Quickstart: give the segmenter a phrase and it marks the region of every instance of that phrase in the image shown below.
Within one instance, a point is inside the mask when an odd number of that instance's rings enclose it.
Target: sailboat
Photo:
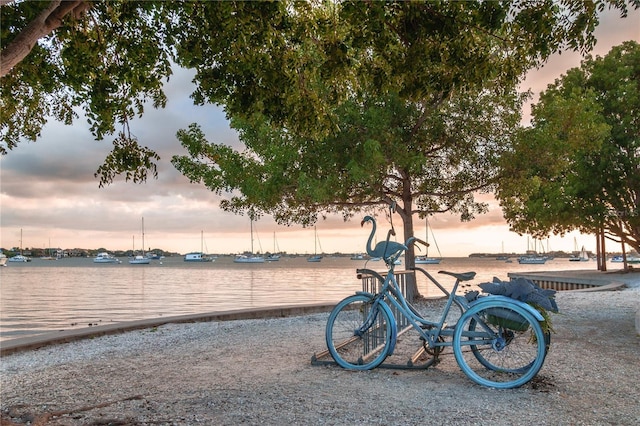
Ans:
[[[145,256],[144,249],[144,218],[142,218],[142,223],[141,227],[142,235],[142,253],[141,255],[137,255],[133,258],[129,260],[130,265],[131,264],[147,264],[151,263],[149,258]],[[134,251],[135,249],[135,243],[134,245]],[[135,242],[135,238],[134,236],[134,240]]]
[[[40,259],[45,260],[57,260],[58,258],[57,256],[55,257],[52,255],[50,239],[49,238],[49,242],[48,255],[47,255],[40,257]]]
[[[200,252],[192,252],[185,254],[184,259],[185,262],[212,262],[215,260],[211,257],[206,255],[203,250],[204,248],[204,242],[203,231],[201,231],[201,248]]]
[[[436,258],[436,257],[428,257],[429,246],[427,245],[426,250],[426,256],[416,256],[415,260],[415,264],[439,264],[443,258],[440,257]],[[429,232],[430,228],[428,222],[428,216],[425,220],[426,226],[426,237],[425,241],[428,244],[429,238]],[[438,251],[440,255],[440,253],[438,247]],[[436,245],[437,248],[437,242]],[[435,242],[435,237],[434,240]]]
[[[273,250],[275,250],[271,254],[267,256],[267,261],[279,261],[281,256],[276,253],[279,253],[279,248],[280,247],[276,248],[277,244],[275,232],[273,234],[274,247]]]
[[[307,260],[309,262],[319,262],[322,260],[322,256],[317,254],[318,237],[317,236],[317,228],[318,227],[314,226],[314,255],[309,257]]]
[[[539,255],[535,249],[537,245],[534,240],[534,250],[529,250],[529,239],[527,236],[527,254],[518,258],[518,264],[545,264],[549,257],[545,256]]]
[[[590,259],[589,258],[586,251],[584,246],[583,245],[580,254],[577,256],[571,256],[569,259],[569,261],[587,261]]]
[[[254,254],[253,240],[253,219],[251,219],[251,253],[248,254],[238,255],[234,258],[234,263],[264,263],[266,258]]]
[[[22,230],[21,228],[20,241],[20,254],[14,256],[8,259],[8,262],[30,262],[31,260],[32,259],[28,257],[23,255],[22,241]]]

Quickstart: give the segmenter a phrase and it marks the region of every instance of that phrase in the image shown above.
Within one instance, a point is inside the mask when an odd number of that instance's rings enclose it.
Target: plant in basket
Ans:
[[[552,326],[549,312],[558,313],[558,307],[555,300],[556,290],[542,289],[532,281],[521,277],[511,281],[503,281],[494,277],[493,282],[482,283],[478,285],[484,293],[496,295],[502,295],[508,297],[527,303],[536,309],[541,314],[544,319],[541,323],[541,327],[546,334],[554,331]],[[523,322],[513,316],[517,313],[506,310],[502,311],[497,310],[491,313],[489,320],[496,325],[511,329],[518,330],[518,325]]]

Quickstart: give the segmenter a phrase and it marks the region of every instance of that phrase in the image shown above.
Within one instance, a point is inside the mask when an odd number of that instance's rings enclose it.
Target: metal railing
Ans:
[[[408,271],[394,271],[395,278],[398,284],[398,289],[400,290],[407,300],[412,300],[416,297],[415,288],[408,285],[411,279],[415,283],[415,275],[414,271]],[[359,273],[358,276],[362,282],[362,291],[366,292],[375,293],[373,294],[380,292],[382,283],[375,276],[363,273]],[[396,319],[399,331],[410,326],[407,318],[399,312],[395,306],[390,305],[393,314]],[[380,274],[386,277],[386,272]]]

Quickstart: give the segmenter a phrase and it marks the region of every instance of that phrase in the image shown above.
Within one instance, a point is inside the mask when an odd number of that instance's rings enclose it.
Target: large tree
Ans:
[[[242,153],[206,140],[196,125],[178,134],[191,155],[175,158],[173,163],[193,181],[203,182],[215,191],[240,193],[222,206],[233,211],[259,209],[275,215],[278,220],[314,221],[318,213],[340,211],[347,215],[362,208],[399,202],[406,237],[413,235],[412,215],[457,210],[465,220],[485,207],[473,199],[473,192],[491,188],[495,178],[495,157],[508,146],[514,111],[521,105],[513,89],[527,70],[543,62],[551,53],[568,48],[589,48],[597,19],[596,12],[606,3],[562,2],[344,2],[301,7],[288,20],[272,24],[271,31],[278,35],[255,47],[237,41],[244,36],[224,40],[208,26],[206,5],[193,12],[192,30],[181,35],[178,51],[186,66],[197,68],[197,100],[223,103],[247,148]],[[260,69],[216,55],[231,50]],[[260,34],[264,24],[256,24],[256,34]],[[625,9],[624,1],[614,4]]]
[[[457,93],[435,109],[426,103],[407,102],[395,93],[380,98],[349,100],[337,106],[334,132],[323,137],[313,138],[273,126],[264,116],[250,120],[234,119],[231,124],[238,130],[245,149],[238,152],[225,145],[210,143],[196,124],[178,133],[178,137],[190,155],[174,157],[174,165],[194,182],[201,182],[214,191],[232,193],[231,198],[222,202],[222,207],[230,211],[272,214],[280,224],[301,223],[311,225],[319,214],[338,213],[347,218],[359,211],[374,210],[382,205],[397,203],[397,211],[403,220],[404,240],[413,235],[414,214],[424,215],[441,212],[457,212],[463,220],[470,220],[477,214],[486,212],[486,206],[474,199],[473,193],[492,191],[497,169],[498,159],[520,121],[520,103],[515,95],[484,91],[477,93]],[[407,256],[407,264],[413,264],[414,253],[411,249]]]
[[[498,194],[506,218],[514,230],[539,236],[577,229],[586,233],[596,233],[603,229],[606,236],[619,243],[625,242],[640,252],[640,44],[630,41],[614,48],[604,57],[588,57],[579,68],[572,69],[548,87],[532,110],[533,119],[530,127],[523,129],[512,152],[503,158],[503,176]]]

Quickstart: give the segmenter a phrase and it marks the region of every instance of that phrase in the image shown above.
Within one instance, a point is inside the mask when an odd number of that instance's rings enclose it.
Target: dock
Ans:
[[[616,271],[607,272],[592,270],[573,270],[569,271],[555,271],[513,272],[507,274],[510,279],[524,278],[532,281],[542,288],[560,291],[593,291],[614,290],[619,289],[628,284],[636,285],[640,284],[640,270],[632,272]]]

